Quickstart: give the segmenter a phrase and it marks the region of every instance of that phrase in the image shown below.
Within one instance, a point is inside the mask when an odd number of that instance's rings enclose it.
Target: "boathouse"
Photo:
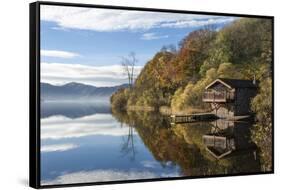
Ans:
[[[250,104],[251,100],[257,93],[257,81],[247,80],[230,79],[222,78],[218,78],[205,87],[205,90],[202,98],[203,102],[211,104],[212,112],[221,118],[237,118],[241,116],[249,115],[251,113]]]
[[[204,134],[202,137],[203,143],[207,152],[217,159],[220,159],[231,156],[238,156],[245,153],[253,153],[253,156],[257,156],[256,155],[257,146],[252,142],[250,129],[249,126],[253,124],[245,121],[241,122],[226,120],[217,120],[212,122],[212,127],[210,133]]]

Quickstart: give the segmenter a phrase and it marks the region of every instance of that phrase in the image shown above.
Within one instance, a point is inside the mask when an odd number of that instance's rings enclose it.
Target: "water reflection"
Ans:
[[[61,107],[59,116],[56,108],[52,108],[55,112],[41,118],[41,184],[47,185],[56,184],[62,184],[86,182],[122,180],[155,178],[164,177],[174,177],[179,175],[179,167],[168,162],[163,165],[155,159],[148,148],[144,145],[142,140],[136,131],[134,125],[129,125],[125,123],[121,123],[114,118],[110,113],[104,113],[95,107],[95,113],[89,115],[93,110],[89,109],[85,112],[78,114],[81,116],[68,117],[69,109],[71,106],[74,110],[76,105],[63,105],[65,113]],[[84,106],[78,105],[77,110]],[[56,107],[60,107],[58,104]]]
[[[88,115],[92,115],[98,113],[110,113],[111,111],[109,102],[95,103],[97,102],[70,102],[72,103],[66,102],[46,101],[45,101],[41,103],[41,118],[44,118],[57,115],[60,115],[71,118],[77,118],[82,117]]]
[[[161,163],[165,163],[169,161],[176,165],[180,166],[181,171],[180,176],[193,176],[212,175],[225,174],[248,173],[257,172],[261,171],[261,168],[256,146],[251,140],[251,131],[252,123],[248,122],[237,122],[221,120],[217,120],[213,122],[205,122],[170,125],[169,119],[156,113],[135,112],[125,113],[112,112],[119,122],[123,122],[129,125],[133,123],[135,129],[153,155],[155,159]],[[228,141],[228,145],[224,144],[226,149],[233,149],[227,156],[222,157],[219,160],[207,151],[205,147],[212,143],[204,141],[204,137],[215,135],[225,137],[225,140]],[[218,142],[214,147],[222,146],[223,142]]]
[[[157,178],[162,177],[194,176],[228,174],[261,172],[260,149],[252,140],[252,123],[218,120],[211,122],[190,123],[171,125],[169,118],[153,112],[118,112],[110,109],[104,105],[53,105],[44,105],[47,110],[42,114],[41,123],[41,184],[62,184],[86,182]]]
[[[212,128],[210,133],[203,135],[203,141],[207,151],[214,157],[218,159],[225,158],[223,157],[239,154],[248,153],[252,152],[256,160],[256,153],[257,149],[256,145],[252,142],[250,134],[250,130],[253,123],[246,121],[237,121],[237,122],[226,120],[218,120],[212,123]]]

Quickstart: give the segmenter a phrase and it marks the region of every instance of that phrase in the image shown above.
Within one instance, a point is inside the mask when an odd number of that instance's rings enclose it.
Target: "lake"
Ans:
[[[73,103],[41,102],[41,185],[49,185],[108,181],[163,178],[186,176],[221,175],[228,174],[262,172],[263,168],[259,152],[260,148],[252,141],[252,124],[248,122],[237,122],[221,120],[206,122],[171,125],[169,118],[154,112],[134,112],[124,113],[111,110],[109,103]],[[220,159],[216,158],[217,155],[223,156]],[[215,140],[219,136],[221,140]]]

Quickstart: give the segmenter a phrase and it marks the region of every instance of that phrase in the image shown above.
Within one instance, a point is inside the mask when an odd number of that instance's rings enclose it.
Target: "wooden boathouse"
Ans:
[[[218,78],[205,87],[205,91],[203,94],[202,101],[206,103],[211,103],[212,112],[220,118],[234,118],[238,116],[242,116],[251,114],[250,104],[251,100],[257,93],[257,81],[247,80],[230,79],[222,78]]]

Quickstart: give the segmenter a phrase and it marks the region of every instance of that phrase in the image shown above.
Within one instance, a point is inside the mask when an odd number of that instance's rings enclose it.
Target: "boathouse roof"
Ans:
[[[215,80],[205,87],[205,89],[207,89],[211,87],[215,84],[217,83],[221,83],[225,86],[231,89],[234,88],[257,88],[257,81],[255,85],[253,81],[254,80],[248,80],[232,79],[223,78],[219,78]]]

